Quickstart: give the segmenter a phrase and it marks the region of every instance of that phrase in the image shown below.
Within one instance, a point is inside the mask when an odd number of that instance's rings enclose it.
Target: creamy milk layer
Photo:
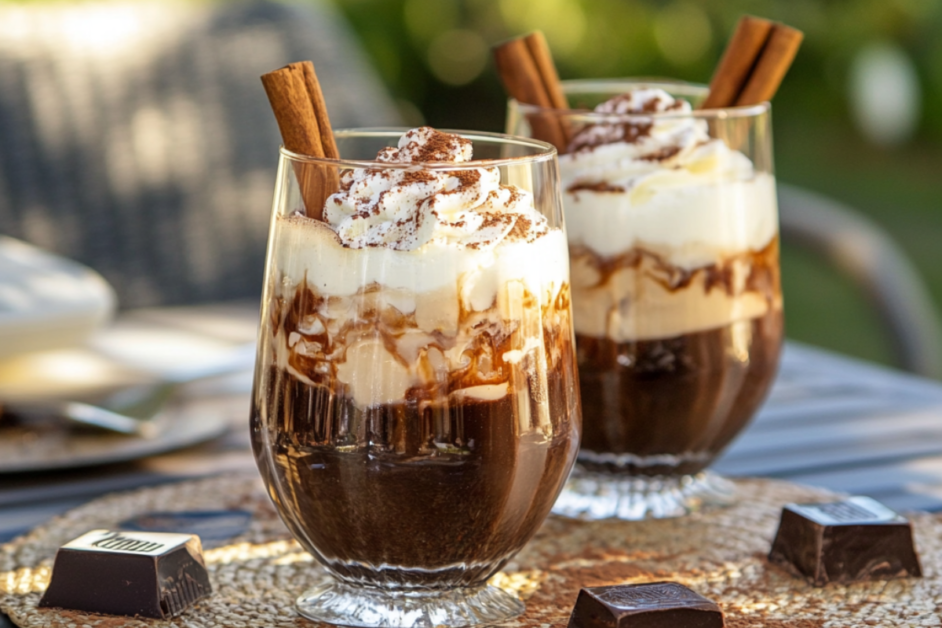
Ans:
[[[689,116],[690,105],[656,88],[635,90],[599,105],[595,112],[614,116],[577,132],[560,163],[568,235],[571,248],[573,301],[576,331],[580,334],[609,338],[617,342],[673,337],[763,315],[772,307],[780,307],[780,297],[747,289],[753,261],[777,241],[777,211],[774,176],[755,170],[751,161],[739,151],[732,150],[721,140],[709,137],[706,121]],[[731,273],[733,290],[718,290],[699,269],[722,267]],[[692,273],[689,282],[681,286],[670,283]],[[627,122],[616,114],[639,116]]]
[[[531,195],[513,186],[500,185],[499,172],[482,169],[453,172],[386,170],[376,169],[345,174],[343,190],[326,201],[324,223],[299,215],[277,217],[274,229],[273,275],[280,281],[273,289],[290,306],[300,307],[304,312],[296,328],[279,327],[275,341],[277,364],[308,384],[338,382],[361,408],[399,402],[417,390],[445,386],[454,399],[497,400],[526,379],[524,371],[548,367],[539,360],[549,327],[569,330],[567,242],[561,230],[548,228],[545,218],[534,209]],[[438,161],[468,160],[463,144],[446,135],[421,128],[404,136],[397,155],[392,148],[380,154],[382,160],[402,164],[432,142],[449,157]],[[566,307],[557,307],[562,296]]]
[[[396,304],[405,314],[416,311],[415,297],[432,294],[450,294],[451,309],[456,311],[459,305],[468,310],[479,311],[494,305],[499,285],[512,280],[519,282],[534,294],[541,294],[564,281],[568,274],[568,255],[562,230],[552,229],[534,241],[511,240],[488,248],[458,248],[446,242],[431,242],[414,251],[402,251],[381,247],[353,249],[342,246],[334,231],[324,223],[296,215],[277,218],[275,227],[278,244],[274,259],[287,288],[305,280],[321,294],[328,296],[352,296],[365,286],[376,284],[391,295],[398,294],[403,299]],[[459,278],[464,290],[458,295]]]
[[[778,233],[774,177],[762,172],[744,180],[712,180],[682,171],[668,170],[661,176],[650,176],[621,192],[598,192],[582,189],[564,192],[564,204],[569,242],[575,246],[584,246],[604,257],[614,257],[639,246],[659,252],[672,264],[689,270],[713,263],[724,256],[748,250],[762,250]]]

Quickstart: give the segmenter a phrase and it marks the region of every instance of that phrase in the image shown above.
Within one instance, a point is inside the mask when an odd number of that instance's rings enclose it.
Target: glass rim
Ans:
[[[575,109],[560,109],[522,103],[510,97],[511,102],[524,113],[556,114],[560,117],[574,118],[614,120],[641,120],[648,121],[652,118],[665,119],[679,118],[722,119],[757,117],[771,110],[771,103],[767,101],[752,105],[735,106],[711,109],[695,109],[689,113],[675,112],[616,114],[595,112],[591,110]],[[564,94],[582,94],[611,92],[613,96],[625,92],[630,87],[655,87],[665,89],[681,96],[704,97],[710,92],[707,85],[672,79],[639,77],[635,78],[601,79],[581,79],[560,81]]]
[[[296,162],[311,163],[336,167],[361,169],[426,170],[451,171],[545,162],[556,158],[557,150],[552,144],[535,139],[522,136],[491,132],[445,129],[435,129],[447,133],[457,134],[466,139],[498,141],[505,144],[530,147],[539,150],[532,155],[492,159],[475,159],[465,162],[426,162],[398,163],[380,162],[375,160],[337,159],[308,155],[291,151],[281,145],[279,151],[282,156]],[[397,138],[414,127],[364,127],[334,130],[334,137],[338,139],[362,137],[384,137]]]

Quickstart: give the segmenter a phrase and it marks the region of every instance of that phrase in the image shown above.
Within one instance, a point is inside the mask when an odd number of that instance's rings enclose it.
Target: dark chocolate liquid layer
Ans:
[[[466,400],[446,406],[416,399],[362,410],[324,385],[310,386],[277,368],[261,371],[256,388],[251,434],[257,462],[279,512],[298,540],[338,576],[350,581],[406,587],[434,587],[479,584],[497,570],[530,539],[549,512],[568,475],[578,447],[579,411],[574,374],[549,371],[543,393],[525,386],[523,391],[492,401]],[[571,353],[562,363],[573,364]]]
[[[619,471],[639,475],[670,475],[695,473],[707,467],[749,420],[764,399],[776,373],[781,344],[783,320],[781,310],[773,309],[763,316],[717,328],[666,339],[617,343],[605,338],[576,336],[584,419],[581,464],[591,470]]]

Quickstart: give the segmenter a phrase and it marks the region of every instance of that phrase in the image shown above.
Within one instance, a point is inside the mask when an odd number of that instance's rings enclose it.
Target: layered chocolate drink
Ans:
[[[690,104],[657,87],[639,86],[597,105],[590,124],[570,124],[572,139],[560,161],[572,271],[573,307],[584,414],[584,432],[579,462],[584,469],[633,476],[683,476],[703,470],[744,426],[762,402],[775,374],[782,335],[782,304],[779,275],[775,185],[767,150],[767,106],[725,114],[728,118],[692,113]]]
[[[396,589],[437,589],[480,585],[528,541],[550,510],[570,471],[578,445],[580,414],[572,337],[566,236],[558,223],[536,207],[523,170],[471,162],[471,141],[423,127],[406,133],[395,148],[381,150],[374,166],[349,164],[340,169],[341,190],[326,200],[323,222],[295,212],[276,213],[273,222],[252,426],[253,444],[260,468],[281,515],[297,539],[344,582]]]

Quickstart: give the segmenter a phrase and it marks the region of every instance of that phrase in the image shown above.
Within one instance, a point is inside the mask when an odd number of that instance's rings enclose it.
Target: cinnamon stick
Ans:
[[[553,108],[564,110],[569,108],[568,101],[563,91],[557,71],[547,42],[541,30],[526,35],[523,39],[538,71],[544,91],[547,95],[550,103]]]
[[[308,61],[296,65],[301,65],[306,87],[313,107],[319,130],[324,156],[333,159],[339,159],[339,153],[332,130],[324,97],[312,63]]]
[[[283,68],[263,75],[261,79],[275,116],[286,148],[290,151],[308,156],[338,158],[338,154],[322,93],[312,63],[308,61],[290,64]],[[322,219],[323,207],[327,197],[339,188],[339,174],[334,167],[314,163],[294,162],[294,169],[300,188],[307,215],[318,220]]]
[[[735,102],[737,106],[757,104],[771,99],[777,90],[794,59],[803,39],[803,32],[785,25],[776,23],[750,76]]]
[[[773,29],[773,22],[748,15],[741,18],[733,35],[730,40],[710,82],[709,94],[699,107],[704,109],[729,107],[735,104],[766,44]]]
[[[802,32],[782,24],[751,16],[744,16],[740,21],[711,80],[710,92],[699,108],[706,109],[757,104],[771,99],[791,65],[803,38]]]
[[[527,40],[523,37],[508,41],[494,48],[493,53],[498,72],[509,95],[521,103],[548,109],[555,108],[553,91],[558,90],[557,103],[562,96],[562,92],[558,85],[558,79],[547,50],[538,50],[546,44],[537,38],[531,40],[533,46],[540,58],[539,62],[535,59]],[[553,144],[561,154],[567,149],[567,137],[558,115],[549,112],[532,114],[529,117],[534,137]],[[540,66],[544,68],[541,73]]]

